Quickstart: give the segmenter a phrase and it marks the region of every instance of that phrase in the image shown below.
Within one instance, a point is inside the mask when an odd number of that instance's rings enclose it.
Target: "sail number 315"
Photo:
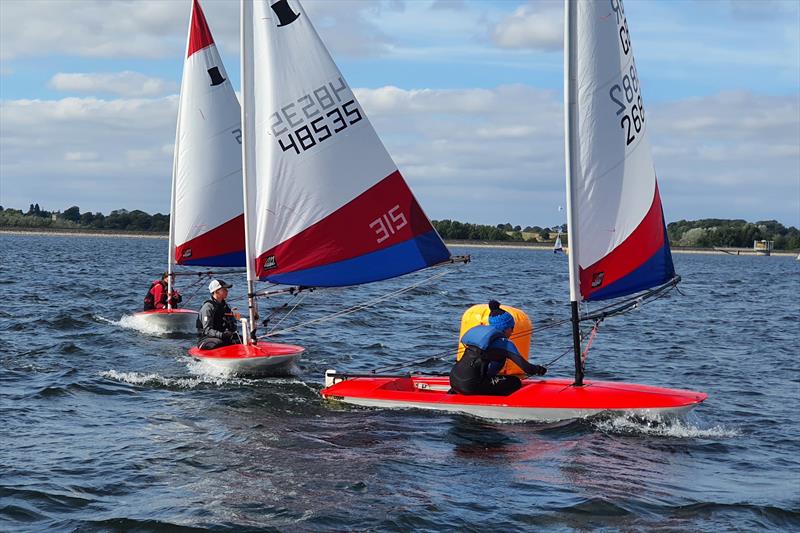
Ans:
[[[408,224],[406,217],[400,210],[400,206],[396,205],[388,211],[370,223],[369,226],[375,233],[377,237],[377,243],[379,244],[388,239]]]

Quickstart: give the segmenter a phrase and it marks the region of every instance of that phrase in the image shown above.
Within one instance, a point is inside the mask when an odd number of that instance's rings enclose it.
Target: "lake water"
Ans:
[[[7,303],[1,311],[0,530],[163,531],[227,530],[314,531],[376,531],[653,530],[657,531],[798,530],[800,526],[800,370],[797,359],[800,334],[800,263],[795,258],[675,254],[682,289],[633,313],[604,322],[589,354],[587,377],[707,391],[709,399],[680,423],[651,425],[619,417],[554,425],[496,423],[455,415],[356,408],[323,401],[319,395],[325,369],[365,371],[456,349],[460,315],[469,305],[493,298],[527,310],[535,325],[568,316],[566,258],[540,251],[454,248],[453,253],[471,253],[474,262],[371,309],[288,333],[280,339],[308,347],[294,378],[236,379],[211,373],[184,356],[194,336],[158,336],[139,331],[126,315],[138,309],[150,280],[164,269],[167,240],[0,235],[0,281]],[[303,323],[428,278],[430,271],[364,287],[310,293],[280,326]],[[548,362],[570,347],[569,326],[534,334],[532,360]],[[243,275],[231,275],[231,296],[243,311]],[[549,376],[572,376],[571,354],[552,365]],[[447,371],[450,358],[425,365],[425,371]],[[200,285],[189,306],[199,307],[206,290]]]

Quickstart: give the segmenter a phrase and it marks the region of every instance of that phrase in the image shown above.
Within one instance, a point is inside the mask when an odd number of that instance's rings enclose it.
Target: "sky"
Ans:
[[[551,226],[564,222],[563,64],[563,2],[529,0],[303,0],[304,7],[387,148],[429,217],[476,223]],[[191,0],[0,0],[0,206],[25,209],[33,202],[50,211],[77,205],[83,211],[140,210],[168,213],[178,96]],[[776,219],[786,225],[800,226],[800,0],[625,0],[625,8],[649,119],[650,139],[666,219],[739,218],[751,221]],[[239,0],[200,0],[234,87],[239,88]]]

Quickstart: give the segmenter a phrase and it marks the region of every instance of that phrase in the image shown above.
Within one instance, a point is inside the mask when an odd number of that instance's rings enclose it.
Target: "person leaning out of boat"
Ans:
[[[467,331],[461,339],[461,343],[465,345],[464,354],[450,371],[450,384],[453,392],[468,395],[508,395],[521,388],[521,380],[515,376],[498,375],[508,358],[527,374],[541,376],[546,373],[546,368],[531,364],[521,355],[509,337],[512,333],[515,325],[513,316],[501,308],[499,302],[492,299],[489,303],[490,312],[488,320],[489,325],[478,325]]]
[[[144,299],[144,311],[159,309],[166,309],[168,304],[168,299],[167,295],[169,290],[168,283],[169,273],[165,272],[159,280],[153,281],[149,290]],[[177,290],[173,289],[170,295],[170,301],[169,303],[172,308],[177,308],[179,303],[182,301],[182,297]]]
[[[201,350],[209,350],[241,342],[237,330],[237,324],[231,309],[226,302],[228,290],[232,285],[218,279],[213,279],[209,285],[211,296],[201,307],[197,321],[197,326],[199,339],[198,346]]]

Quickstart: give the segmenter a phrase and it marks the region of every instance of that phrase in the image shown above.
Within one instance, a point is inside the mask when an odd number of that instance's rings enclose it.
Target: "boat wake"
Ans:
[[[203,374],[190,377],[173,377],[163,376],[157,373],[121,372],[114,370],[106,370],[98,374],[107,379],[138,386],[176,390],[201,388],[210,386],[215,387],[226,385],[250,385],[254,380],[239,377],[233,378]]]
[[[138,315],[124,315],[117,321],[106,318],[100,315],[93,315],[93,318],[100,322],[127,329],[133,330],[148,335],[162,337],[179,333],[161,325],[149,321]]]
[[[626,415],[620,415],[615,417],[595,419],[591,421],[593,427],[603,432],[611,434],[652,436],[688,439],[701,438],[732,438],[740,436],[741,432],[737,429],[733,429],[722,426],[716,426],[709,428],[698,427],[680,418],[656,417],[648,418]]]

